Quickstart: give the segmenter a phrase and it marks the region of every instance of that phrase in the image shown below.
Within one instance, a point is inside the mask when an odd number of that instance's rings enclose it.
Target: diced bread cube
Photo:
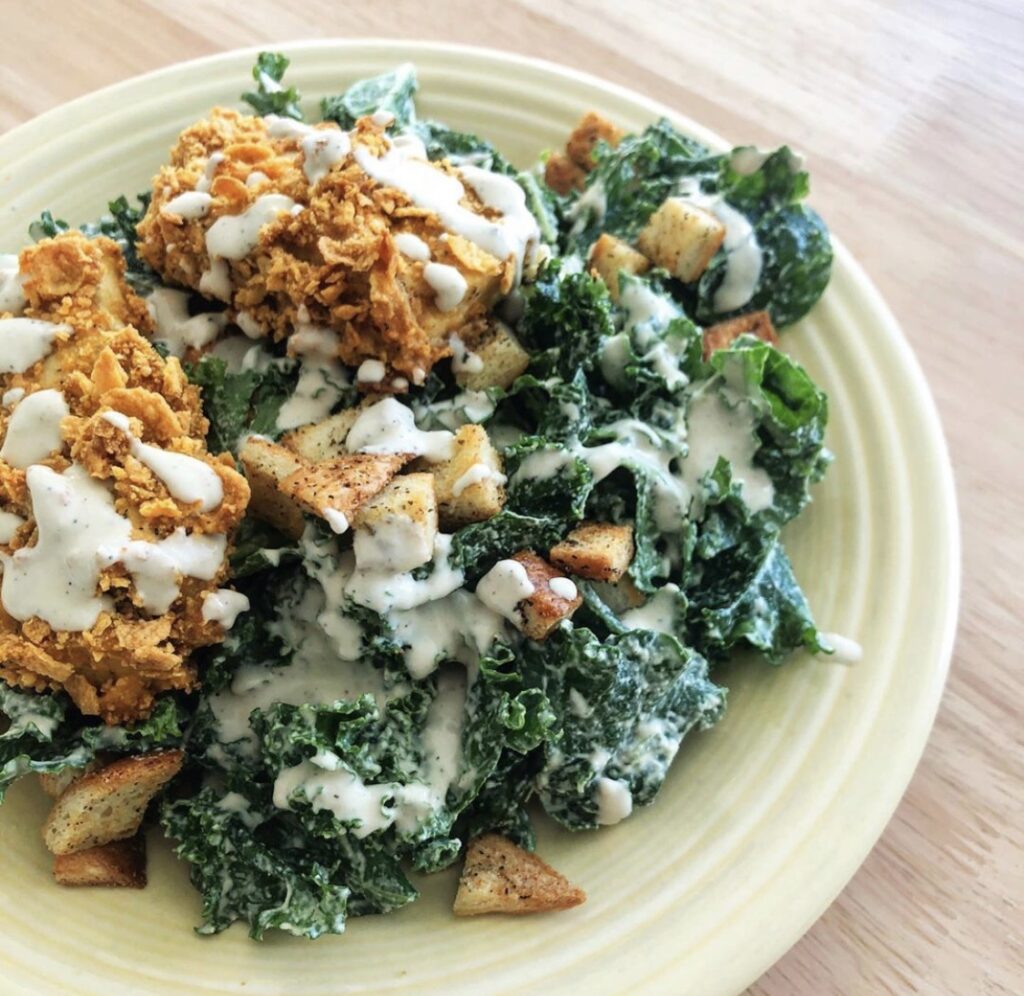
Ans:
[[[582,190],[585,184],[586,171],[571,160],[564,152],[552,152],[545,163],[544,177],[546,185],[561,195],[566,195],[574,189]]]
[[[669,197],[654,213],[638,237],[638,246],[642,253],[685,283],[693,282],[704,272],[725,239],[726,229],[722,222],[709,211],[678,197]]]
[[[68,854],[131,837],[138,831],[148,804],[161,788],[180,771],[184,756],[182,750],[168,750],[145,755],[122,758],[75,781],[57,800],[43,826],[43,837],[48,850],[57,855]]]
[[[584,578],[601,581],[618,581],[630,566],[635,552],[632,526],[608,523],[585,523],[575,529],[563,540],[549,551],[550,561],[564,570]]]
[[[434,539],[438,531],[438,513],[432,474],[424,472],[404,475],[394,478],[388,486],[361,507],[354,518],[354,549],[357,569],[408,572],[433,558]]]
[[[56,799],[78,779],[102,766],[102,762],[95,759],[83,767],[68,768],[56,773],[40,772],[38,776],[38,782],[45,794],[52,798]]]
[[[403,454],[347,454],[336,458],[302,466],[283,480],[280,485],[281,492],[293,500],[303,511],[325,518],[337,532],[345,532],[360,507],[368,500],[383,490],[409,458]]]
[[[583,116],[570,135],[566,145],[566,152],[570,160],[585,171],[589,172],[594,166],[593,152],[598,142],[603,141],[614,148],[621,140],[625,133],[609,121],[591,110]]]
[[[620,579],[614,582],[594,582],[593,587],[598,595],[613,612],[620,614],[634,608],[638,608],[645,604],[647,597],[637,586],[628,574],[624,574]]]
[[[453,908],[455,916],[470,916],[493,913],[518,914],[564,910],[580,905],[587,899],[585,893],[534,854],[525,851],[507,839],[496,834],[486,834],[470,841]]]
[[[619,273],[624,272],[634,275],[644,273],[650,266],[650,260],[624,241],[604,232],[592,245],[589,254],[590,270],[605,283],[613,300],[617,302],[619,298]]]
[[[779,347],[779,339],[769,313],[765,311],[758,311],[739,316],[706,328],[703,334],[703,355],[705,360],[709,359],[713,352],[727,347],[743,334],[750,334],[775,347]]]
[[[133,837],[54,857],[53,874],[57,884],[74,887],[92,886],[101,887],[143,888],[147,883],[145,837],[140,833]]]
[[[352,426],[365,409],[381,399],[378,395],[365,398],[359,405],[339,411],[322,421],[306,425],[285,433],[281,438],[281,444],[309,461],[317,462],[346,454],[345,441]]]
[[[520,344],[504,321],[489,321],[481,331],[467,338],[466,345],[481,361],[482,367],[476,371],[461,370],[455,373],[455,378],[460,387],[470,390],[483,390],[490,387],[508,388],[529,367],[530,355]]]
[[[302,509],[294,499],[284,494],[280,489],[282,482],[308,465],[306,461],[289,449],[257,436],[250,436],[244,442],[239,453],[239,459],[245,471],[251,490],[250,507],[255,514],[276,527],[293,539],[301,537],[305,524]]]
[[[568,599],[551,588],[551,582],[555,579],[566,580],[563,573],[531,550],[523,550],[511,558],[522,565],[535,591],[518,603],[517,609],[522,619],[520,630],[532,640],[543,641],[563,619],[570,618],[583,602],[577,590],[574,597]],[[570,588],[575,592],[575,585]]]
[[[447,532],[470,523],[483,521],[494,516],[502,509],[505,499],[504,478],[500,455],[492,445],[485,429],[480,425],[468,424],[460,427],[455,436],[453,457],[444,463],[431,465],[441,524]]]

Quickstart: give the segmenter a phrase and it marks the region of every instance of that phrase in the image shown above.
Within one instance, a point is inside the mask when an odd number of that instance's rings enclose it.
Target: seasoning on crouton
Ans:
[[[619,273],[624,272],[634,275],[643,273],[650,268],[650,261],[642,254],[623,241],[607,233],[602,233],[589,250],[589,263],[591,272],[602,280],[608,288],[611,297],[616,303],[619,299]]]
[[[583,602],[575,585],[556,568],[532,551],[524,549],[510,558],[522,565],[534,591],[522,600],[517,607],[523,623],[518,627],[529,638],[539,641],[543,641],[563,619],[570,618]]]
[[[496,515],[504,506],[506,478],[502,472],[501,459],[483,427],[472,423],[459,428],[455,436],[453,457],[444,463],[431,465],[441,524],[447,532],[470,523],[483,521]]]
[[[586,171],[576,164],[564,152],[552,152],[548,157],[545,163],[544,179],[548,187],[562,195],[566,195],[574,189],[582,190],[585,184]]]
[[[357,567],[361,570],[381,570],[405,572],[430,561],[433,557],[434,539],[438,532],[438,515],[433,474],[423,472],[398,476],[383,490],[359,509],[354,519],[354,549]]]
[[[490,387],[508,388],[529,367],[530,355],[520,344],[508,326],[499,320],[490,320],[466,335],[465,345],[479,362],[471,365],[472,369],[464,363],[455,373],[455,379],[459,386],[468,390],[483,390]]]
[[[585,523],[575,529],[563,540],[549,551],[549,557],[554,564],[566,571],[588,579],[602,581],[618,581],[629,567],[635,552],[632,526],[607,523]]]
[[[495,834],[487,834],[472,840],[469,844],[453,907],[455,916],[471,916],[493,913],[522,914],[563,910],[578,906],[587,900],[585,893],[538,857],[524,850],[505,838]]]
[[[360,507],[385,488],[409,457],[399,454],[349,454],[336,458],[302,466],[279,483],[281,492],[293,500],[304,511],[324,518],[338,534],[345,532]]]
[[[728,347],[731,343],[744,334],[750,334],[775,347],[779,347],[779,337],[773,325],[770,315],[767,311],[756,311],[719,323],[705,329],[703,335],[703,356],[706,361],[714,351]]]
[[[57,884],[73,887],[104,887],[143,888],[147,885],[145,836],[140,832],[133,837],[54,857],[53,874]]]
[[[133,836],[138,830],[149,803],[161,788],[180,771],[184,756],[182,750],[169,750],[138,756],[125,757],[77,780],[58,798],[43,827],[44,842],[51,852],[58,855],[71,853]]]
[[[595,148],[601,140],[614,147],[621,141],[624,132],[602,116],[590,110],[583,116],[570,135],[566,145],[566,152],[570,160],[585,171],[589,172],[595,164],[593,154]]]
[[[660,266],[685,283],[693,282],[703,273],[725,239],[726,231],[724,224],[710,211],[677,197],[669,197],[653,214],[637,239],[639,250]]]
[[[96,770],[102,766],[102,762],[95,758],[84,767],[66,768],[56,773],[42,772],[38,773],[38,782],[45,794],[51,798],[56,799],[72,784],[86,774]]]
[[[293,539],[301,538],[305,525],[302,509],[294,500],[280,490],[281,482],[306,466],[306,462],[294,452],[259,436],[250,436],[244,442],[239,452],[239,459],[245,471],[251,491],[251,509],[258,516],[271,524]]]

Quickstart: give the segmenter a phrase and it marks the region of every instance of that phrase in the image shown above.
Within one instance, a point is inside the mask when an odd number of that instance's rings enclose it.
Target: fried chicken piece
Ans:
[[[171,153],[170,162],[155,178],[152,202],[139,228],[139,253],[166,280],[223,299],[246,331],[285,340],[301,326],[328,328],[338,334],[337,356],[351,366],[373,358],[417,383],[438,359],[449,354],[448,336],[486,313],[501,294],[508,291],[516,277],[514,259],[498,259],[473,242],[447,230],[435,213],[417,206],[400,190],[378,183],[356,162],[355,151],[361,148],[378,157],[390,146],[380,126],[361,118],[350,138],[328,122],[314,129],[292,122],[286,127],[217,107],[208,118],[183,131]],[[225,248],[214,234],[212,244],[207,235],[221,218],[244,215],[252,221],[248,237],[226,254],[211,256],[210,246]],[[330,169],[307,176],[314,150],[309,139],[323,143],[351,141],[353,150],[335,158]],[[461,206],[485,219],[501,218],[468,185]],[[423,168],[458,178],[459,173],[446,163]],[[453,281],[457,292],[447,297],[438,281]],[[457,301],[460,278],[467,286]],[[438,263],[458,272],[438,271]]]
[[[23,316],[66,326],[45,357],[21,371],[0,375],[0,441],[0,508],[9,527],[0,544],[0,678],[17,687],[37,691],[64,688],[81,711],[115,724],[147,716],[159,691],[193,688],[197,676],[189,658],[194,649],[223,639],[220,623],[204,618],[203,602],[227,576],[226,550],[248,504],[250,489],[229,455],[211,456],[203,443],[207,427],[198,390],[188,382],[177,359],[161,357],[141,332],[152,331],[146,306],[124,282],[124,263],[116,243],[71,232],[22,251],[19,263],[26,301]],[[53,423],[49,452],[39,421],[18,416],[46,391],[54,407],[39,410]]]

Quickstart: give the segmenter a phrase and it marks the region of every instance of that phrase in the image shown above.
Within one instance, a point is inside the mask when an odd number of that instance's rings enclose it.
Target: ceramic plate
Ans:
[[[845,885],[876,841],[904,791],[924,746],[942,690],[955,626],[959,555],[953,479],[935,408],[917,363],[889,310],[855,261],[838,245],[832,284],[809,318],[785,335],[785,346],[829,393],[832,417],[827,442],[837,457],[808,512],[787,530],[786,545],[821,626],[862,642],[864,661],[849,667],[797,655],[779,670],[755,661],[740,662],[714,675],[731,689],[727,717],[713,731],[689,736],[657,803],[614,828],[574,836],[542,821],[538,851],[590,894],[585,907],[548,917],[453,919],[454,870],[422,881],[423,900],[393,915],[351,921],[346,935],[310,942],[281,935],[255,945],[238,926],[213,939],[194,936],[200,905],[184,867],[157,836],[151,840],[150,885],[144,892],[69,890],[54,886],[39,831],[48,803],[29,778],[14,788],[0,814],[2,988],[83,993],[145,992],[332,993],[614,992],[735,993],[750,983],[800,937]],[[25,242],[28,223],[47,207],[73,224],[96,217],[112,196],[145,190],[179,130],[217,104],[235,104],[248,82],[255,49],[178,65],[74,101],[0,137],[0,245],[7,252]],[[412,60],[420,73],[422,113],[485,136],[522,166],[561,141],[584,110],[596,109],[631,131],[664,116],[705,143],[721,148],[722,140],[688,119],[637,94],[553,65],[488,51],[433,44],[328,41],[282,45],[294,62],[288,77],[314,102],[358,78]]]

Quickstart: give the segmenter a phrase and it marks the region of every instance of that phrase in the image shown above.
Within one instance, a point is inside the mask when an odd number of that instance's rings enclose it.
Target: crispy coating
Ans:
[[[312,188],[303,171],[304,155],[299,137],[271,137],[265,120],[216,107],[208,118],[183,131],[171,153],[170,162],[154,179],[152,201],[139,229],[141,256],[168,281],[198,290],[211,264],[205,233],[221,216],[241,214],[264,194],[284,194],[303,208],[295,214],[282,213],[261,228],[258,246],[242,260],[220,261],[230,277],[230,308],[249,325],[278,340],[287,339],[301,322],[331,328],[339,334],[338,357],[354,367],[369,358],[381,360],[390,368],[416,381],[449,351],[449,335],[485,313],[514,280],[514,262],[497,259],[460,236],[447,233],[436,214],[416,206],[399,190],[378,185],[348,154]],[[394,237],[401,232],[416,235],[429,246],[432,261],[457,267],[469,287],[460,305],[442,313],[435,304],[436,293],[423,276],[425,264],[399,253]],[[208,181],[212,202],[202,218],[185,218],[167,209],[169,200]],[[366,117],[357,124],[352,141],[377,155],[385,150],[382,128]],[[482,215],[492,215],[469,190],[463,204]],[[208,179],[203,179],[213,154],[221,154]]]
[[[123,281],[124,264],[116,244],[103,238],[89,240],[74,231],[22,251],[20,262],[27,301],[26,316],[67,323],[72,331],[49,355],[24,373],[0,376],[0,392],[17,387],[29,393],[48,387],[63,391],[70,413],[61,423],[63,448],[41,462],[60,473],[74,461],[111,488],[116,511],[131,521],[134,539],[158,541],[181,527],[191,534],[232,534],[248,505],[249,489],[229,455],[211,456],[203,443],[207,427],[197,389],[188,383],[177,359],[163,359],[141,333],[151,329],[147,307]],[[226,578],[226,563],[211,582],[184,577],[180,596],[165,615],[151,616],[142,609],[130,576],[119,563],[101,574],[100,589],[114,598],[114,611],[101,613],[91,629],[81,632],[57,631],[37,616],[20,623],[0,608],[0,676],[12,685],[33,691],[64,688],[81,711],[115,724],[147,716],[157,692],[194,687],[197,673],[188,659],[194,649],[223,639],[221,626],[202,619],[203,598]],[[223,485],[224,501],[208,512],[175,499],[153,472],[131,454],[128,437],[102,415],[112,409],[129,416],[132,432],[147,443],[199,459],[212,467]],[[7,553],[35,545],[36,535],[25,471],[0,460],[0,507],[27,520],[2,550]],[[0,409],[0,440],[6,433],[11,411]]]

